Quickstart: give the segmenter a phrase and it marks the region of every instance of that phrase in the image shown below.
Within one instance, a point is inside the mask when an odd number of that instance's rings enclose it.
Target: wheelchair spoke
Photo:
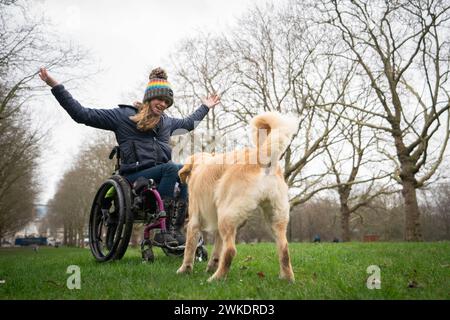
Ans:
[[[101,220],[97,228],[98,228],[97,231],[97,239],[102,242],[102,238],[101,240],[102,235],[103,221],[103,219],[101,219]]]

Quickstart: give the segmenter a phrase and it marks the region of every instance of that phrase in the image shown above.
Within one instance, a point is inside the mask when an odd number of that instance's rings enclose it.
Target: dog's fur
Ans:
[[[284,119],[279,113],[269,112],[254,117],[251,122],[254,143],[257,147],[221,154],[212,155],[207,153],[199,153],[189,157],[179,174],[181,180],[188,183],[189,191],[189,220],[187,226],[187,237],[183,263],[176,273],[184,273],[192,271],[199,231],[206,231],[214,233],[215,239],[213,251],[207,266],[207,272],[216,271],[207,281],[224,278],[228,273],[232,260],[236,253],[235,242],[236,233],[239,226],[244,223],[252,212],[261,207],[265,217],[270,224],[275,237],[278,251],[280,267],[280,277],[289,281],[295,281],[290,261],[286,231],[289,219],[288,187],[284,180],[278,161],[290,142],[298,124],[290,119]]]

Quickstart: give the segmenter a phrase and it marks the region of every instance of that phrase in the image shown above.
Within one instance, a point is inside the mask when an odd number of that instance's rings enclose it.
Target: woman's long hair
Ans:
[[[135,102],[134,105],[138,110],[137,114],[129,117],[132,121],[137,122],[137,129],[141,131],[147,131],[152,129],[159,123],[160,119],[160,115],[156,115],[151,112],[150,106],[150,102],[146,101],[145,103],[139,102]]]

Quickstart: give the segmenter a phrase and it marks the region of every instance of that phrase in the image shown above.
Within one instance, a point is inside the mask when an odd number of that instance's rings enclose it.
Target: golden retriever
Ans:
[[[250,214],[260,207],[264,216],[270,224],[277,245],[280,267],[280,278],[293,282],[294,276],[289,256],[286,232],[289,219],[288,187],[284,179],[283,174],[278,162],[282,154],[289,144],[299,125],[292,119],[287,119],[277,112],[268,112],[252,118],[251,124],[253,140],[256,147],[220,154],[197,153],[189,157],[179,173],[180,179],[188,183],[189,195],[189,219],[187,224],[186,245],[183,262],[177,273],[187,273],[192,272],[199,232],[206,231],[214,234],[215,239],[214,246],[207,268],[208,272],[216,271],[207,281],[225,278],[229,270],[232,260],[236,253],[235,240],[237,230],[239,226],[246,222]]]

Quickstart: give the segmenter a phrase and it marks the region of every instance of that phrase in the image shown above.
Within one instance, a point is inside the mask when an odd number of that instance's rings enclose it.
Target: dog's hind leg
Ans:
[[[206,272],[213,272],[217,269],[221,252],[222,248],[222,239],[218,231],[217,230],[214,234],[214,245],[212,253],[206,269]]]
[[[192,272],[195,258],[195,254],[200,233],[200,225],[197,217],[194,217],[189,220],[187,227],[186,238],[186,243],[183,260],[182,266],[177,270],[177,274],[188,273]]]
[[[222,239],[222,248],[220,256],[219,261],[218,267],[216,271],[208,280],[208,282],[224,278],[227,274],[229,270],[233,259],[236,253],[235,241],[236,233],[236,223],[229,217],[225,216],[221,219],[219,215],[219,220],[218,224],[219,230],[219,235]]]
[[[279,259],[280,269],[280,278],[288,280],[290,282],[294,282],[294,276],[291,264],[290,259],[288,248],[288,243],[286,235],[287,227],[289,219],[288,218],[276,219],[276,212],[271,224],[272,229],[276,242]]]

